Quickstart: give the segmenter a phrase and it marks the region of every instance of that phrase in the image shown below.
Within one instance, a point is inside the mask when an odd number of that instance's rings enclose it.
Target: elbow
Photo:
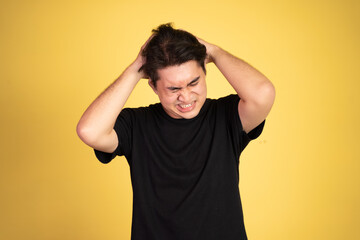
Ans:
[[[276,93],[274,85],[269,81],[267,82],[262,84],[258,89],[254,97],[254,102],[255,100],[256,104],[264,106],[265,105],[270,106],[268,105],[272,106],[274,102]]]
[[[267,86],[265,88],[265,94],[267,98],[268,101],[273,102],[274,102],[276,94],[275,86],[269,81],[267,84]]]
[[[94,136],[88,128],[84,126],[79,122],[77,125],[76,130],[78,136],[85,144],[90,145],[95,141],[95,137]]]

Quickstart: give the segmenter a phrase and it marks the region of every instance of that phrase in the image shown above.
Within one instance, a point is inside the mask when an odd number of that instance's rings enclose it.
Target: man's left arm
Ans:
[[[234,56],[217,46],[209,43],[201,39],[198,39],[201,43],[205,45],[207,49],[207,63],[213,62],[235,90],[240,98],[238,108],[238,112],[244,131],[248,133],[262,122],[266,118],[270,111],[274,102],[275,96],[275,89],[270,80],[266,78],[263,74],[244,61]]]

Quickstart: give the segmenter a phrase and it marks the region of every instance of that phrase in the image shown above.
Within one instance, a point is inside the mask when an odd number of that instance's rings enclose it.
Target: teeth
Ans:
[[[179,105],[183,108],[187,108],[193,105],[191,104],[193,103],[185,105]]]

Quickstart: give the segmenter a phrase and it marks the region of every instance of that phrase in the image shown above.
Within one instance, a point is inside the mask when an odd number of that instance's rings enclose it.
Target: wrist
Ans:
[[[127,69],[131,70],[129,71],[139,72],[139,70],[142,66],[143,65],[142,61],[140,61],[137,59],[129,65]]]
[[[208,54],[214,62],[215,62],[215,61],[219,54],[221,50],[221,48],[215,45],[211,45],[210,47],[209,45],[209,49]]]
[[[143,78],[143,74],[142,70],[141,72],[138,71],[141,66],[140,67],[135,64],[131,64],[125,69],[122,75],[124,75],[128,77],[126,78],[132,79],[137,82],[139,81]]]

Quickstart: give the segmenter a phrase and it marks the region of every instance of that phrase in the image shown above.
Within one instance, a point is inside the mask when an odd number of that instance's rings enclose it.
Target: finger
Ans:
[[[146,47],[150,40],[154,37],[154,32],[146,41],[141,48],[141,50],[142,50]]]

